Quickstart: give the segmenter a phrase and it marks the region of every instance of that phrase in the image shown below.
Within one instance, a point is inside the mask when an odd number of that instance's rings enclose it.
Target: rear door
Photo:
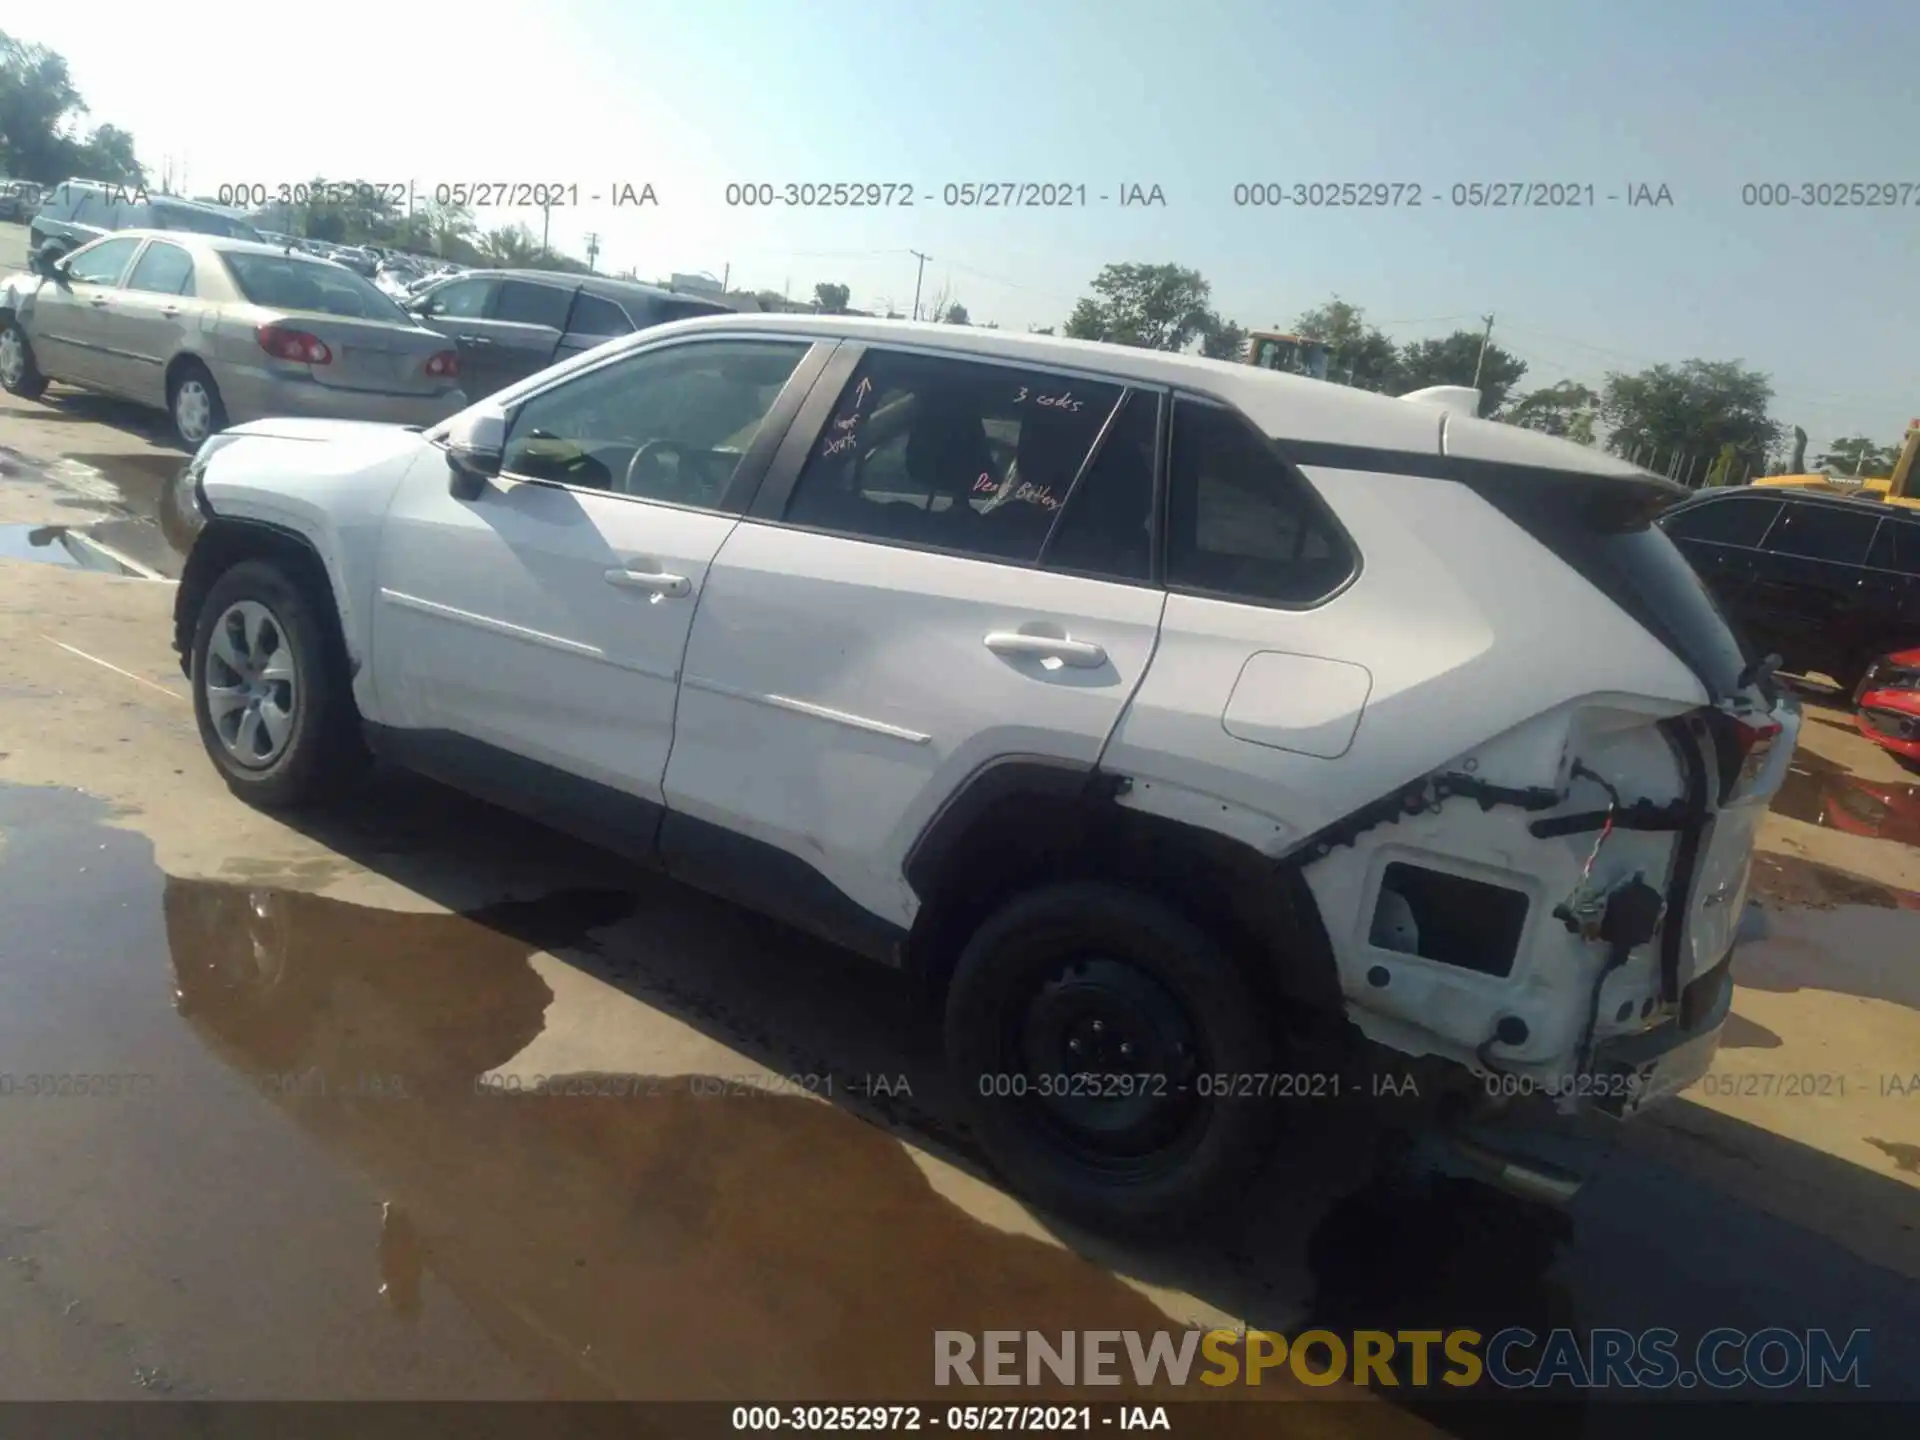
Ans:
[[[1036,755],[1092,766],[1147,668],[1165,596],[1148,579],[1148,530],[1159,397],[1096,376],[930,352],[847,344],[835,358],[747,515],[716,556],[690,639],[668,772],[662,853],[670,871],[820,930],[822,913],[908,924],[915,905],[903,875],[905,856],[938,807],[975,769],[999,757]],[[740,836],[786,854],[792,864],[741,863]]]
[[[116,344],[116,367],[122,383],[115,387],[146,404],[165,405],[165,366],[180,349],[188,331],[199,329],[203,304],[196,299],[195,261],[191,251],[170,241],[149,240],[136,259],[117,300],[110,325]]]
[[[593,294],[584,288],[576,294],[567,322],[567,331],[561,340],[555,358],[564,359],[633,332],[638,328],[622,306],[606,296]]]
[[[1908,518],[1891,514],[1883,517],[1873,540],[1861,579],[1863,621],[1871,627],[1874,649],[1890,651],[1920,643],[1920,517]]]
[[[1865,506],[1801,498],[1788,501],[1761,545],[1750,590],[1752,611],[1779,634],[1778,648],[1789,672],[1813,670],[1835,677],[1844,676],[1861,641],[1866,559],[1879,517]]]
[[[496,372],[490,357],[492,342],[487,316],[501,282],[495,277],[476,276],[457,279],[437,286],[408,306],[420,323],[445,335],[456,347],[464,388],[471,399],[481,399],[502,387],[491,379]]]
[[[485,319],[475,331],[474,341],[482,368],[480,385],[471,394],[488,394],[546,369],[555,359],[577,288],[572,282],[504,278],[499,282]]]

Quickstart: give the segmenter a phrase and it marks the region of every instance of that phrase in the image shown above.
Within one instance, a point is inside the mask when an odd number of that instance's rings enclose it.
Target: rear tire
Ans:
[[[176,373],[168,385],[169,413],[177,439],[190,452],[196,452],[206,439],[227,427],[228,419],[218,387],[207,368],[197,361],[186,361]]]
[[[48,387],[49,380],[39,369],[28,337],[15,321],[7,321],[0,329],[0,387],[20,398],[39,399]]]
[[[1262,1164],[1273,1139],[1278,1106],[1264,1084],[1252,1094],[1218,1093],[1225,1077],[1270,1075],[1276,1050],[1267,1009],[1228,955],[1205,933],[1156,899],[1108,884],[1075,882],[1018,896],[984,923],[964,948],[947,997],[945,1047],[985,1151],[1016,1190],[1044,1208],[1098,1229],[1129,1235],[1161,1235],[1194,1224],[1230,1203]]]
[[[367,760],[346,662],[326,616],[308,587],[271,560],[245,560],[225,572],[210,586],[195,624],[191,670],[195,715],[206,751],[234,795],[260,808],[298,808],[332,800],[364,772]]]

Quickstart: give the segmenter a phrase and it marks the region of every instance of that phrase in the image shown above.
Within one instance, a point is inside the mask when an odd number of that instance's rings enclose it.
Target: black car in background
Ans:
[[[638,282],[544,270],[470,270],[424,289],[404,303],[420,322],[450,337],[458,348],[461,379],[470,398],[480,399],[575,354],[620,336],[667,322],[707,315],[732,313],[734,307]]]
[[[1779,653],[1787,673],[1824,673],[1850,693],[1877,656],[1920,645],[1920,511],[1879,501],[1780,488],[1749,486],[1711,489],[1681,502],[1660,516],[1660,525],[1689,559],[1755,654]]]

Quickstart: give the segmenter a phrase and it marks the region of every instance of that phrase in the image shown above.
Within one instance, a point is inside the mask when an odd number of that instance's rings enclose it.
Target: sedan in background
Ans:
[[[286,415],[429,425],[466,407],[456,351],[441,334],[423,327],[368,281],[337,265],[261,243],[176,232],[118,232],[59,258],[44,250],[33,257],[34,274],[11,276],[0,289],[0,388],[34,399],[54,380],[168,411],[180,442],[191,450],[228,424]]]
[[[1920,647],[1885,655],[1872,664],[1855,692],[1855,724],[1863,735],[1888,751],[1896,760],[1909,769],[1920,771]]]

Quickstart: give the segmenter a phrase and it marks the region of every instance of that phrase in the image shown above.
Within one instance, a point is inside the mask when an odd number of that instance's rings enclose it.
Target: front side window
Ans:
[[[464,319],[482,319],[497,283],[488,279],[470,279],[452,282],[434,291],[427,299],[422,313],[429,316]]]
[[[142,254],[127,282],[126,289],[171,295],[192,295],[194,291],[194,262],[189,252],[177,245],[156,241],[150,243]]]
[[[1911,575],[1920,575],[1920,522],[1888,518],[1883,519],[1874,538],[1867,563],[1875,568]]]
[[[141,241],[136,237],[116,237],[97,242],[74,252],[68,262],[67,275],[72,282],[102,285],[116,285]]]
[[[1280,459],[1264,435],[1232,410],[1209,403],[1180,399],[1174,409],[1169,473],[1166,572],[1168,586],[1254,603],[1306,606],[1331,594],[1352,575],[1356,561],[1348,542],[1305,482]]]
[[[805,464],[784,515],[792,523],[890,542],[932,547],[982,558],[1028,563],[1035,561],[1094,442],[1123,392],[1118,385],[969,360],[872,350],[863,358]]]
[[[1769,552],[1803,558],[1858,565],[1864,562],[1879,517],[1839,505],[1801,504],[1789,505],[1768,534],[1764,548]]]
[[[703,508],[716,507],[751,443],[809,346],[805,343],[752,340],[729,340],[669,347],[631,355],[564,382],[524,403],[512,418],[502,471],[512,475]]]

